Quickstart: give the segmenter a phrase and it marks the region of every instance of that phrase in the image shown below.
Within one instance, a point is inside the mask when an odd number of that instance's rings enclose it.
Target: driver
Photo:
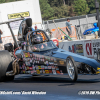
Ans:
[[[36,34],[32,36],[32,41],[33,49],[35,50],[39,50],[43,48],[43,46],[41,45],[34,45],[37,44],[43,43],[43,38],[40,34]]]
[[[40,34],[36,34],[32,36],[32,44],[39,44],[43,42],[43,38],[42,37]]]

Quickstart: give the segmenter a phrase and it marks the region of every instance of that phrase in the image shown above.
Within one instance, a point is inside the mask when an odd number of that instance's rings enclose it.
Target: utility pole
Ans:
[[[95,1],[95,6],[97,14],[96,16],[96,20],[98,20],[98,25],[99,29],[98,33],[99,39],[100,37],[100,24],[99,11],[99,2],[96,0]]]

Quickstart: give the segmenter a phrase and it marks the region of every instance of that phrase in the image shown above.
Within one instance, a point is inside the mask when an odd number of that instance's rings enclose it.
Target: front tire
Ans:
[[[78,77],[78,74],[77,67],[74,60],[71,56],[68,56],[66,60],[66,67],[68,74],[69,77],[72,81],[76,81]]]

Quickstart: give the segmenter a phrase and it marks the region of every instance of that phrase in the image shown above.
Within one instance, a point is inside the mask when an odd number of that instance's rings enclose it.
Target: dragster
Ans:
[[[96,75],[100,73],[100,67],[99,52],[98,55],[98,60],[91,59],[86,57],[75,54],[64,50],[57,47],[52,40],[51,41],[44,30],[38,30],[32,31],[32,20],[31,18],[23,19],[24,18],[18,20],[22,20],[22,21],[19,27],[18,36],[18,42],[16,39],[12,30],[10,26],[10,22],[13,22],[11,21],[9,21],[1,23],[0,24],[8,24],[10,30],[14,41],[14,46],[12,43],[8,43],[4,45],[5,50],[0,51],[0,81],[11,80],[13,80],[15,75],[22,74],[30,74],[34,76],[35,75],[68,75],[69,77],[72,81],[76,81],[78,79],[78,75],[80,74],[87,75]],[[15,20],[12,21],[16,21],[17,20]]]

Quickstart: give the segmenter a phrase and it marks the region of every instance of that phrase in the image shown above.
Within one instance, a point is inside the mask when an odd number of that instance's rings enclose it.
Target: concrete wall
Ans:
[[[96,16],[96,14],[89,14],[89,15],[84,15],[84,16],[75,16],[75,17],[70,17],[70,24],[72,24],[72,26],[75,26],[76,25],[77,26],[77,25],[80,25],[79,29],[78,30],[80,30],[80,34],[82,34],[85,30],[93,27],[93,23],[94,23],[98,21],[97,21],[95,16]],[[57,27],[65,27],[66,25],[67,18],[56,19],[54,20],[56,24]],[[56,28],[52,20],[44,21],[44,24],[45,24],[45,29],[49,28],[51,30],[51,29],[55,29]],[[81,29],[81,30],[80,29]]]

